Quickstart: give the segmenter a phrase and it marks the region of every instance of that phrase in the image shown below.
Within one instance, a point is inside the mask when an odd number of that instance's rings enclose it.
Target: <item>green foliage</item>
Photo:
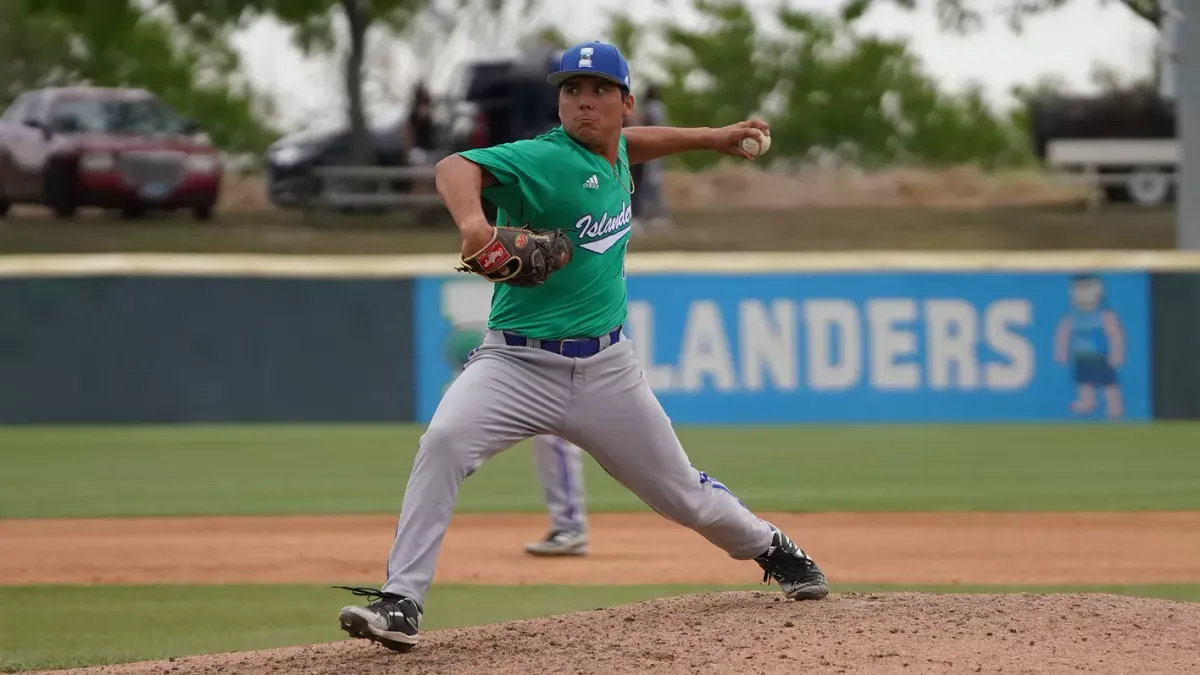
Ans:
[[[359,164],[369,164],[370,150],[363,92],[363,67],[371,25],[385,25],[397,30],[404,30],[427,4],[427,0],[264,0],[224,0],[215,3],[208,0],[166,0],[184,24],[215,33],[264,17],[273,17],[294,29],[296,44],[307,54],[333,52],[338,44],[335,26],[336,18],[342,18],[348,27],[349,46],[346,54],[343,78],[346,96],[349,125],[353,131],[353,154]]]
[[[367,7],[351,0],[204,0],[166,0],[176,15],[187,25],[217,32],[233,27],[242,27],[259,18],[272,17],[294,29],[297,46],[308,54],[334,51],[337,45],[335,26],[338,18],[345,18],[348,11],[361,10],[366,14],[369,22],[401,29],[407,27],[416,13],[425,7],[427,0],[372,0]]]
[[[636,58],[638,41],[642,34],[642,28],[633,19],[614,11],[610,11],[609,18],[608,34],[606,40],[618,48],[627,59]]]
[[[763,511],[1080,510],[1197,509],[1200,502],[1200,424],[1065,425],[688,426],[679,428],[680,440],[695,463],[736,490],[741,498]],[[373,513],[396,512],[423,428],[419,425],[218,425],[214,426],[0,427],[0,518]],[[527,442],[490,460],[462,486],[459,512],[545,512],[535,473],[530,470]],[[645,512],[647,507],[585,456],[588,507],[593,511]],[[805,467],[803,471],[771,470],[783,466]]]
[[[940,23],[944,29],[965,33],[977,30],[983,26],[986,13],[990,12],[1002,16],[1013,31],[1021,31],[1026,20],[1058,10],[1074,0],[1005,0],[997,4],[992,0],[936,0],[934,6]],[[1136,16],[1157,26],[1160,22],[1164,10],[1162,0],[1103,0],[1102,4],[1116,3],[1123,6]],[[918,9],[918,0],[890,0],[896,4],[908,10]],[[854,0],[851,4],[865,11],[877,0]],[[989,7],[987,12],[980,6]]]
[[[544,45],[547,47],[562,50],[566,50],[570,45],[568,40],[561,30],[556,27],[550,26],[544,26],[533,33],[530,37],[531,43]]]
[[[460,24],[496,16],[515,7],[522,13],[531,14],[540,6],[541,0],[223,0],[164,0],[185,24],[196,30],[215,33],[244,25],[258,18],[271,17],[292,28],[296,45],[308,55],[337,53],[343,43],[337,29],[340,21],[346,25],[343,82],[349,126],[353,132],[354,154],[358,163],[370,163],[370,154],[364,88],[366,55],[375,35],[385,41],[412,38],[415,31],[435,30],[445,38]],[[556,32],[535,29],[531,32],[552,43],[562,38]]]
[[[758,115],[770,120],[774,133],[770,161],[800,160],[816,153],[833,153],[864,166],[901,162],[939,165],[974,162],[986,167],[1019,165],[1033,158],[1020,113],[993,111],[978,86],[958,94],[944,91],[903,40],[861,34],[854,25],[866,6],[864,1],[846,6],[841,13],[821,13],[781,8],[774,14],[783,31],[767,31],[744,3],[725,0],[697,0],[696,7],[708,24],[697,29],[668,24],[661,32],[668,45],[667,77],[661,92],[674,124],[689,126],[722,126]],[[702,168],[721,160],[716,155],[696,154],[677,158],[685,167]]]
[[[770,58],[774,45],[759,45],[755,42],[760,36],[750,11],[741,3],[726,3],[697,0],[696,7],[713,25],[709,30],[691,30],[678,25],[666,25],[663,35],[671,49],[666,60],[667,80],[661,92],[673,124],[685,126],[721,126],[735,123],[752,115],[780,81],[779,64]],[[712,158],[688,157],[694,161]]]
[[[112,0],[99,12],[89,3],[67,0],[12,0],[0,4],[0,65],[0,103],[5,105],[23,90],[35,87],[74,84],[141,87],[154,92],[184,116],[196,119],[220,147],[228,151],[260,152],[275,134],[256,114],[260,103],[249,88],[236,82],[240,63],[224,31],[192,32],[184,30],[161,11],[145,12],[132,1]]]

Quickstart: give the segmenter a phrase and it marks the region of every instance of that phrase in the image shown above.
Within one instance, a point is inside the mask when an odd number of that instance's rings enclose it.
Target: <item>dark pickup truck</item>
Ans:
[[[179,115],[156,96],[144,90],[94,87],[67,87],[30,90],[20,95],[0,118],[0,217],[15,203],[44,204],[60,217],[69,218],[82,206],[118,210],[128,217],[150,210],[189,209],[197,220],[211,219],[218,197],[224,168],[217,148],[196,139],[197,126]]]
[[[433,160],[451,153],[475,147],[484,147],[533,137],[557,125],[557,91],[545,82],[561,51],[533,48],[511,58],[472,61],[455,82],[454,92],[434,101],[434,148],[425,149]],[[351,132],[344,126],[328,131],[305,131],[280,138],[265,154],[268,196],[280,208],[300,207],[319,188],[312,171],[318,166],[351,166]],[[405,146],[402,132],[407,116],[400,116],[391,123],[371,129],[372,162],[379,166],[408,166],[411,149]],[[411,180],[398,180],[393,188],[403,192],[411,188]],[[485,211],[495,208],[489,203],[485,203]]]

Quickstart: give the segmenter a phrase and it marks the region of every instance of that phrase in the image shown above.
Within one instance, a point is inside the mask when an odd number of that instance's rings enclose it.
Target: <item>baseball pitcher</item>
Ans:
[[[767,148],[767,124],[756,120],[720,128],[622,127],[622,118],[634,108],[627,62],[614,46],[592,41],[567,50],[548,82],[558,88],[560,126],[533,139],[462,152],[438,162],[435,186],[461,233],[462,268],[496,282],[486,334],[461,374],[446,391],[423,434],[406,490],[382,589],[348,588],[371,600],[368,605],[342,607],[338,621],[345,632],[403,653],[416,645],[425,599],[462,482],[487,460],[524,439],[542,435],[561,436],[586,450],[607,472],[659,514],[699,534],[737,560],[753,560],[789,599],[820,599],[828,594],[827,580],[815,562],[778,528],[756,516],[724,485],[692,466],[665,412],[644,377],[624,326],[627,302],[624,263],[630,228],[631,165],[686,151],[708,150],[752,160],[746,139]],[[495,203],[502,215],[492,227],[482,207],[481,196]]]

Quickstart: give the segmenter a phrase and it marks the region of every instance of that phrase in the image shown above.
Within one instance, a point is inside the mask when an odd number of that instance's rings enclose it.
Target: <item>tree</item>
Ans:
[[[212,32],[243,25],[259,17],[270,16],[295,29],[296,45],[309,55],[336,52],[340,46],[339,34],[344,34],[345,50],[342,75],[349,125],[352,132],[354,162],[361,164],[371,164],[370,141],[364,97],[365,65],[374,40],[409,40],[428,36],[421,32],[441,23],[444,36],[447,24],[451,27],[461,21],[494,18],[518,2],[529,13],[539,4],[537,0],[331,0],[226,0],[222,3],[214,3],[210,0],[165,0],[186,25]]]
[[[978,87],[956,94],[944,91],[903,39],[888,39],[862,33],[855,28],[861,11],[835,13],[777,9],[772,18],[783,30],[765,30],[765,21],[740,2],[725,0],[696,0],[695,7],[707,25],[697,29],[669,22],[660,30],[667,47],[665,81],[660,89],[674,125],[719,127],[759,114],[769,120],[776,131],[768,161],[804,160],[815,154],[833,155],[870,166],[899,161],[939,164],[977,162],[987,166],[1022,163],[1030,157],[1028,142],[1011,113],[992,110]],[[719,161],[719,157],[697,154],[679,157],[686,166],[699,167]]]
[[[357,163],[369,164],[370,148],[362,95],[362,69],[367,47],[368,30],[374,22],[406,27],[415,13],[424,7],[426,0],[333,0],[251,0],[227,0],[220,2],[205,0],[169,0],[169,4],[180,21],[196,32],[217,33],[233,27],[241,27],[261,17],[270,16],[295,29],[296,43],[307,53],[332,50],[336,46],[335,21],[340,18],[347,28],[349,47],[344,58],[344,80],[348,118],[353,131],[353,155]]]
[[[0,5],[0,103],[5,104],[25,89],[46,86],[78,84],[142,87],[156,94],[182,114],[198,120],[218,145],[229,151],[260,152],[270,141],[273,131],[259,119],[264,104],[245,83],[238,81],[240,62],[224,33],[190,33],[174,23],[169,15],[144,11],[134,2],[115,0],[105,5],[105,12],[92,12],[87,5],[67,0],[10,0]]]
[[[68,27],[50,17],[31,14],[26,6],[20,3],[0,3],[0,65],[0,101],[6,105],[24,90],[42,85],[56,84],[63,81],[74,69],[76,59],[70,48]]]
[[[470,61],[516,56],[524,48],[566,48],[564,37],[554,27],[543,26],[539,20],[540,0],[509,0],[503,3],[492,0],[439,0],[415,17],[403,35],[382,34],[368,54],[364,70],[364,83],[374,95],[375,103],[393,108],[410,100],[413,85],[420,81],[435,90],[437,83],[454,83],[464,65]]]
[[[992,5],[994,0],[933,0],[939,20],[944,28],[960,32],[969,32],[982,26],[986,12],[979,5]],[[1020,31],[1027,19],[1054,12],[1074,0],[1004,0],[999,7],[989,11],[1003,16],[1014,31]],[[1124,7],[1136,16],[1156,26],[1161,25],[1164,9],[1162,0],[1102,0],[1105,4],[1114,2]],[[850,3],[851,11],[862,12],[879,0],[854,0]],[[890,0],[905,9],[913,10],[918,8],[918,0]]]

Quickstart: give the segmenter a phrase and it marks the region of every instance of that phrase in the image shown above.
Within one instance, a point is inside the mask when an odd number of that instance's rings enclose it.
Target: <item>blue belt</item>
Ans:
[[[602,350],[602,338],[589,338],[558,340],[548,340],[534,341],[530,345],[530,339],[520,335],[504,332],[505,341],[507,345],[524,347],[531,346],[571,358],[585,358],[596,355]],[[619,342],[621,334],[621,326],[608,333],[609,346]]]

